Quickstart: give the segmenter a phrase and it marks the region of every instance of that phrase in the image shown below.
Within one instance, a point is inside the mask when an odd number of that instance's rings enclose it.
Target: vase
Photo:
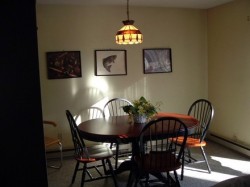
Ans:
[[[134,123],[146,123],[147,121],[147,116],[145,115],[133,115]]]

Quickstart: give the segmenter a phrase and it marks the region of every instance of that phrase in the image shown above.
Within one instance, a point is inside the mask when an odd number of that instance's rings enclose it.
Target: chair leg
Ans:
[[[130,171],[128,180],[127,187],[136,187],[138,182],[139,182],[140,176],[139,169],[136,164],[137,163],[133,163],[132,168],[130,168]]]
[[[132,187],[133,181],[133,171],[131,170],[129,174],[127,185],[127,187]]]
[[[60,164],[58,165],[48,165],[49,168],[60,169],[62,167],[63,159],[62,147],[62,143],[60,142],[58,142],[59,149],[60,153]]]
[[[178,178],[176,170],[175,172],[174,170],[175,182],[176,183],[175,186],[180,187],[179,179]]]
[[[85,179],[87,168],[87,163],[84,163],[82,174],[81,185],[81,187],[85,186],[84,185]]]
[[[206,155],[203,147],[200,147],[201,149],[202,154],[205,160],[207,167],[209,173],[211,173],[211,169],[208,162],[207,157]]]
[[[107,172],[106,163],[108,163],[107,159],[105,163],[105,160],[104,159],[100,162],[102,162],[103,170],[106,176]]]
[[[192,159],[191,154],[191,152],[189,148],[185,148],[187,149],[188,157],[189,160],[188,161],[190,164],[192,162],[191,157]]]
[[[79,162],[77,162],[75,168],[74,173],[72,179],[71,184],[73,184],[75,180],[76,174],[78,170],[79,166]]]
[[[211,169],[208,162],[207,157],[206,155],[203,147],[200,147],[201,151],[207,166],[208,172],[211,173]],[[184,171],[185,155],[185,151],[183,151],[182,161],[181,176],[181,180],[183,180],[184,176]],[[189,148],[185,148],[187,149],[188,161],[190,164],[192,161],[192,159],[195,160],[193,161],[197,161],[197,160],[193,158],[192,157],[191,154],[191,152]]]
[[[63,158],[62,147],[62,143],[60,141],[59,143],[60,157],[60,169],[63,164]]]
[[[185,150],[183,150],[182,161],[181,174],[181,180],[183,180],[184,176],[184,171],[185,157]]]
[[[119,187],[118,186],[115,174],[111,163],[110,159],[107,159],[107,162],[109,166],[109,168],[111,172],[112,177],[114,182],[115,187]]]
[[[115,168],[116,170],[118,166],[119,152],[119,143],[116,143],[116,150],[115,163]]]
[[[148,187],[149,187],[149,174],[147,174],[145,182],[145,186]]]
[[[134,187],[137,187],[137,185],[140,179],[136,178],[135,180]]]

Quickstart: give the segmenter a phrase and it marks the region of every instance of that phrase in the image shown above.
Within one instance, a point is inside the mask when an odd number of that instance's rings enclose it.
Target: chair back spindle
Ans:
[[[190,106],[188,113],[188,115],[192,116],[198,120],[200,125],[196,127],[194,134],[193,132],[191,136],[194,138],[199,139],[201,143],[205,138],[207,131],[210,125],[214,115],[214,109],[210,101],[204,99],[200,99],[196,101]]]
[[[103,114],[104,118],[106,116],[119,116],[126,115],[128,114],[124,112],[122,107],[125,106],[130,105],[134,105],[131,102],[126,99],[120,98],[114,98],[110,100],[105,104],[105,105],[103,109]]]

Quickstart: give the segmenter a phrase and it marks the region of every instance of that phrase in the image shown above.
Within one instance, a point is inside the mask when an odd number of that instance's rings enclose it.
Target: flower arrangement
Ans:
[[[135,100],[131,103],[133,103],[133,105],[123,106],[123,108],[124,112],[129,114],[131,117],[131,115],[135,117],[136,116],[143,116],[147,119],[145,120],[150,120],[156,113],[157,115],[157,111],[159,108],[159,104],[154,105],[149,101],[144,98],[145,97],[140,97],[140,99],[139,100]]]

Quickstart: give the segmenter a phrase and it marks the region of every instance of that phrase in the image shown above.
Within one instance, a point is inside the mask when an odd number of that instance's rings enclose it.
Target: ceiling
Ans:
[[[130,0],[129,3],[130,6],[140,6],[161,7],[166,7],[185,8],[189,8],[206,9],[221,5],[230,2],[234,0]],[[37,4],[72,4],[91,5],[126,5],[126,0],[37,0]]]

